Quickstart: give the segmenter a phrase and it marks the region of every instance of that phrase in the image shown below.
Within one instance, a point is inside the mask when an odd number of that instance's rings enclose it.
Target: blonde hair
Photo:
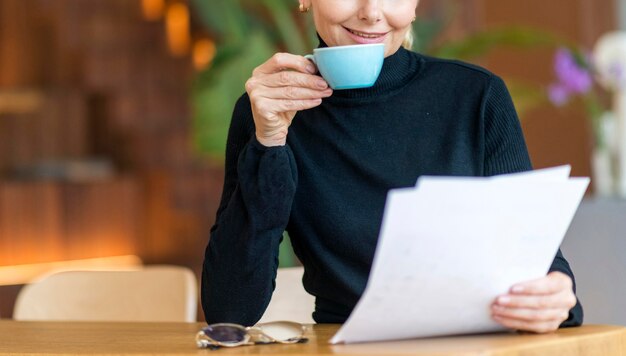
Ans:
[[[403,47],[408,50],[411,50],[413,46],[414,40],[414,36],[413,29],[412,27],[406,32],[404,40],[402,44]]]

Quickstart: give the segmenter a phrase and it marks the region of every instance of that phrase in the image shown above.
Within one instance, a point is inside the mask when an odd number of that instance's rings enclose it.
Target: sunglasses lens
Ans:
[[[302,338],[304,333],[304,329],[302,325],[298,323],[285,321],[279,321],[275,322],[271,322],[263,324],[258,324],[257,327],[264,334],[278,341],[286,342],[290,342],[297,341]]]
[[[245,340],[247,335],[246,330],[240,327],[234,325],[218,324],[214,324],[204,328],[202,330],[206,336],[216,341],[227,344],[232,343],[239,343]]]

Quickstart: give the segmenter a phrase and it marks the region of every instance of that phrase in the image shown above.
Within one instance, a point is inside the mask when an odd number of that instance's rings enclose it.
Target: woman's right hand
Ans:
[[[309,109],[320,105],[323,98],[332,96],[332,90],[323,78],[315,74],[317,69],[312,62],[302,56],[285,53],[278,53],[254,70],[252,76],[246,83],[246,90],[250,99],[256,130],[256,139],[264,146],[278,146],[285,145],[288,129],[297,111]]]

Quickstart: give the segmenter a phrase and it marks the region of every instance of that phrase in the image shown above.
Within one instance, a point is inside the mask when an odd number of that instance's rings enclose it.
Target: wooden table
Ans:
[[[308,335],[310,341],[304,344],[286,345],[258,345],[211,351],[196,349],[194,335],[204,324],[168,323],[98,323],[76,322],[23,322],[0,320],[0,355],[84,355],[88,354],[107,355],[246,355],[254,354],[273,355],[476,355],[520,356],[524,355],[577,356],[587,355],[610,356],[626,356],[626,328],[621,326],[593,325],[560,330],[554,334],[536,335],[511,333],[437,338],[347,345],[330,345],[326,342],[337,329],[338,325],[314,325]]]

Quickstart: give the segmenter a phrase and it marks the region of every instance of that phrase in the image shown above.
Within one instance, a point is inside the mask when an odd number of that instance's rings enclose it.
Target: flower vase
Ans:
[[[614,94],[612,106],[614,119],[611,130],[600,129],[600,134],[606,133],[606,139],[602,139],[598,144],[600,146],[604,145],[608,146],[610,158],[610,164],[613,170],[614,196],[626,198],[626,31],[614,31],[602,35],[598,40],[593,51],[593,58],[596,75],[601,85]]]
[[[611,153],[607,146],[601,146],[599,147],[595,147],[592,153],[592,180],[594,192],[595,195],[601,197],[611,197],[615,195],[615,191],[614,176]]]
[[[618,139],[616,129],[616,114],[612,111],[606,111],[595,120],[593,125],[595,141],[595,145],[592,152],[591,162],[592,174],[592,182],[594,190],[594,194],[601,197],[614,197],[618,195],[617,146]]]

